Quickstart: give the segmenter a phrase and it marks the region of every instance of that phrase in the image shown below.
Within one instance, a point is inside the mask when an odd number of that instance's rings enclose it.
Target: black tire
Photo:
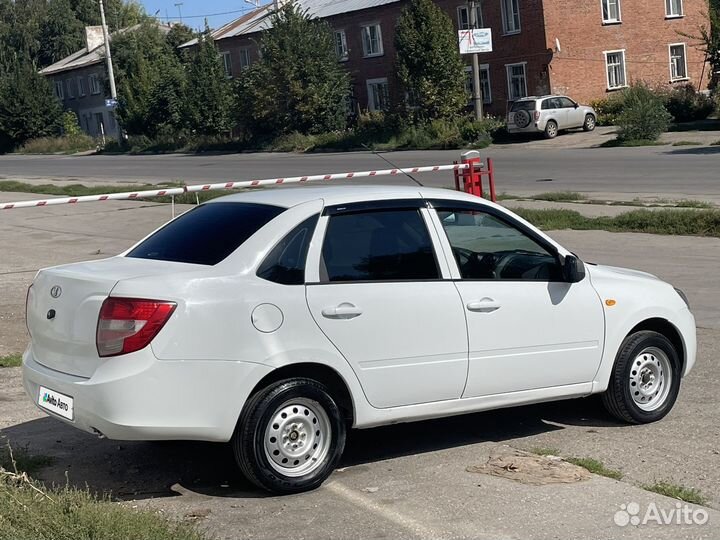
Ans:
[[[320,486],[334,470],[340,459],[344,449],[346,434],[346,425],[342,413],[325,386],[314,380],[302,378],[293,378],[275,382],[252,395],[245,405],[231,442],[236,461],[244,475],[257,486],[276,494],[289,494],[311,490]],[[266,431],[271,429],[271,423],[279,412],[288,406],[292,408],[295,399],[311,402],[313,407],[320,407],[325,415],[330,431],[330,440],[324,456],[320,458],[317,466],[306,474],[295,476],[284,474],[277,469],[282,465],[272,463],[265,450],[265,441]],[[306,410],[304,412],[308,420],[322,422],[320,413],[316,416]],[[298,416],[302,415],[304,405],[300,404]],[[313,432],[307,439],[308,443],[313,443]],[[303,455],[297,460],[309,459]],[[312,454],[312,449],[308,446],[307,452]],[[316,429],[308,423],[312,430]]]
[[[650,331],[641,331],[630,335],[624,340],[618,352],[613,370],[611,374],[608,389],[602,395],[603,404],[607,411],[619,420],[634,424],[641,424],[654,422],[663,418],[672,408],[678,396],[682,372],[681,361],[675,348],[668,338],[656,332]],[[670,365],[671,379],[666,394],[656,408],[649,410],[645,410],[634,400],[631,389],[631,375],[637,373],[632,369],[638,367],[637,362],[641,361],[641,354],[649,349],[657,349],[665,354]],[[648,355],[654,360],[653,353],[642,356],[646,359]],[[657,392],[665,392],[661,385]],[[668,375],[661,371],[666,380]]]
[[[555,138],[558,134],[558,127],[557,123],[553,120],[547,120],[546,127],[544,133],[545,138],[550,139]]]
[[[583,126],[583,130],[587,132],[593,131],[595,129],[596,125],[596,121],[595,117],[591,114],[587,114],[584,121]]]

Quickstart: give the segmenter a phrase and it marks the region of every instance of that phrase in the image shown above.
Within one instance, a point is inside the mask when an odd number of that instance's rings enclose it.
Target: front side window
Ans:
[[[227,202],[212,202],[198,206],[172,221],[143,241],[128,253],[127,257],[207,265],[214,265],[221,262],[261,228],[285,210],[284,208],[262,204]]]
[[[288,285],[299,285],[305,283],[305,268],[308,250],[312,236],[319,218],[319,214],[307,219],[288,234],[276,245],[260,266],[257,272],[259,277],[273,282]]]
[[[462,5],[457,8],[458,20],[458,26],[459,30],[467,30],[471,28],[470,12],[469,11],[467,5]],[[484,26],[482,11],[479,1],[475,9],[476,15],[475,28],[483,28]]]
[[[349,54],[346,35],[344,30],[340,30],[335,32],[335,43],[336,55],[339,61],[343,61],[348,60]]]
[[[666,15],[669,17],[680,17],[684,15],[683,6],[683,0],[666,0]]]
[[[321,281],[330,282],[408,280],[428,280],[440,277],[429,233],[418,208],[373,211],[334,215],[330,217],[322,250]]]
[[[685,44],[677,44],[669,46],[670,58],[671,81],[683,80],[687,78],[687,72],[686,49]]]
[[[514,64],[506,66],[508,82],[508,99],[511,101],[519,99],[527,96],[527,86],[525,64]]]
[[[389,97],[388,82],[386,78],[380,79],[372,79],[367,81],[368,101],[368,109],[371,111],[383,111],[389,109]]]
[[[501,0],[501,7],[504,33],[508,34],[520,32],[520,23],[519,0]]]
[[[616,23],[621,21],[620,0],[601,0],[602,8],[602,17],[604,23]]]
[[[379,24],[374,24],[370,25],[364,26],[361,29],[362,34],[363,52],[364,56],[378,56],[383,54],[383,46],[382,41],[381,28]]]
[[[446,209],[438,208],[437,213],[446,233],[462,278],[470,280],[516,280],[539,281],[562,281],[561,267],[556,256],[522,231],[499,218],[481,211]]]
[[[605,52],[606,58],[607,78],[608,84],[608,89],[614,89],[626,87],[625,55],[624,51],[611,51],[606,53]]]
[[[557,98],[560,108],[575,108],[576,104],[576,103],[567,97],[559,97],[561,98]]]

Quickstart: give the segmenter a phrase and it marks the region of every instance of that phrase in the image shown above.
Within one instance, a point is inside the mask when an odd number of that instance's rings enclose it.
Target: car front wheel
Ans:
[[[583,130],[587,132],[592,131],[594,130],[596,126],[596,122],[595,117],[591,114],[587,114],[585,118],[583,126]]]
[[[546,139],[552,139],[556,137],[558,133],[558,126],[556,122],[552,120],[549,120],[546,125],[544,134]]]
[[[664,335],[651,331],[641,331],[627,336],[619,350],[607,390],[602,396],[604,406],[614,416],[620,420],[635,424],[650,423],[661,419],[671,410],[678,396],[682,369],[680,358],[673,344]]]
[[[247,402],[231,442],[236,460],[244,475],[256,485],[274,493],[285,494],[301,492],[317,488],[331,474],[338,463],[344,449],[346,430],[345,422],[340,410],[325,386],[314,380],[302,378],[293,378],[276,382],[257,392]]]

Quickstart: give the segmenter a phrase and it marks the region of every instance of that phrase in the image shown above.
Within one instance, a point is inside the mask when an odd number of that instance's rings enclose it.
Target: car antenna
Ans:
[[[383,156],[373,149],[369,147],[366,144],[362,143],[360,144],[374,155],[380,158],[390,165],[394,168],[403,170],[403,173],[406,175],[418,185],[421,187],[425,187],[420,181],[415,178],[412,174],[408,173],[403,169],[399,167],[388,159]]]

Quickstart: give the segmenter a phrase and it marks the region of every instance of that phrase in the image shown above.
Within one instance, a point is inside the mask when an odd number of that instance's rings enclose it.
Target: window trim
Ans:
[[[536,283],[566,283],[562,281],[531,280],[519,279],[505,279],[501,280],[485,278],[463,278],[452,250],[452,245],[437,211],[469,211],[480,212],[489,215],[518,230],[536,243],[556,259],[561,267],[561,259],[564,255],[558,247],[512,216],[492,207],[466,201],[460,201],[452,199],[428,199],[427,201],[432,218],[439,233],[441,246],[450,267],[452,282],[513,282]]]
[[[68,99],[75,99],[76,95],[73,87],[75,83],[75,77],[71,77],[65,80],[65,84],[67,88],[67,95]]]
[[[379,21],[374,21],[376,22],[371,22],[360,25],[362,47],[363,49],[363,58],[370,58],[382,56],[384,55],[384,47],[383,40],[382,29],[381,25]],[[372,27],[376,27],[378,31],[378,38],[379,52],[368,52],[366,49],[365,34],[365,30]]]
[[[65,96],[64,87],[64,81],[60,80],[56,80],[55,83],[55,97],[61,100],[64,100]]]
[[[375,104],[372,98],[372,85],[381,84],[385,84],[388,88],[388,95],[389,93],[389,85],[387,77],[380,77],[382,78],[366,79],[366,88],[368,100],[368,111],[374,112],[376,111],[380,111],[384,110],[375,108]]]
[[[488,105],[492,103],[492,87],[490,75],[490,65],[486,63],[479,65],[480,72],[481,76],[483,71],[487,72],[488,90],[487,98],[483,92],[483,103]],[[465,65],[465,72],[472,74],[472,65]],[[482,75],[480,78],[481,86],[482,88]],[[472,102],[472,94],[470,97],[470,102]]]
[[[77,79],[78,94],[78,98],[81,98],[86,96],[86,92],[84,86],[84,79],[82,76],[78,76]]]
[[[347,34],[344,28],[334,29],[333,33],[334,41],[338,62],[347,62],[349,59],[349,48],[347,44]],[[337,35],[342,35],[341,40],[344,51],[344,55],[338,55],[337,44]]]
[[[611,91],[620,90],[628,87],[627,80],[627,70],[626,49],[621,49],[617,50],[612,50],[602,51],[605,59],[606,88],[607,91]],[[609,54],[613,54],[616,53],[622,53],[623,80],[623,85],[610,87],[610,84],[608,57]]]
[[[240,62],[239,63],[239,68],[241,71],[250,67],[252,63],[250,53],[251,49],[250,45],[245,47],[240,47],[238,50]],[[247,58],[247,63],[243,66],[243,58]]]
[[[670,82],[680,82],[689,80],[688,66],[687,49],[687,43],[673,43],[668,45],[669,62],[670,78]],[[679,47],[680,45],[683,49],[684,71],[684,76],[680,77],[673,78],[673,74],[672,47]]]
[[[680,0],[680,13],[671,13],[669,8],[673,7],[672,6],[672,0],[665,0],[665,14],[666,12],[665,19],[676,19],[685,17],[684,4],[684,0]]]
[[[519,0],[501,0],[501,12],[503,36],[514,35],[522,32],[522,28],[520,12],[520,4]],[[517,6],[518,22],[517,28],[510,29],[508,24],[509,20],[507,12],[507,2],[513,3],[517,2]],[[513,26],[514,24],[514,18],[513,20]]]
[[[96,74],[91,74],[88,76],[89,82],[90,95],[98,95],[102,92],[99,76]],[[92,84],[94,80],[95,84]]]
[[[470,29],[471,25],[470,18],[470,12],[467,4],[462,4],[457,6],[456,10],[457,18],[457,24],[458,30],[466,30]],[[482,4],[479,2],[477,2],[476,7],[476,16],[480,18],[477,22],[477,28],[484,28],[484,18],[482,8]],[[461,16],[461,11],[465,11],[467,14],[467,28],[463,27]]]
[[[525,97],[528,97],[527,78],[527,61],[522,61],[524,62],[520,62],[509,64],[505,64],[506,71],[507,89],[508,90],[507,97],[508,102],[512,101],[516,101]],[[512,80],[510,68],[522,65],[523,67],[523,78],[525,94],[526,95],[513,98],[511,95],[512,93],[511,89],[512,87],[511,80]]]
[[[621,0],[617,0],[618,14],[617,19],[606,19],[604,15],[604,5],[611,0],[600,0],[601,13],[602,23],[603,25],[607,25],[622,24],[622,11]],[[609,4],[608,5],[608,14],[610,13]]]
[[[230,51],[220,51],[219,54],[220,58],[222,59],[225,76],[229,79],[233,77],[232,66],[232,59]]]

